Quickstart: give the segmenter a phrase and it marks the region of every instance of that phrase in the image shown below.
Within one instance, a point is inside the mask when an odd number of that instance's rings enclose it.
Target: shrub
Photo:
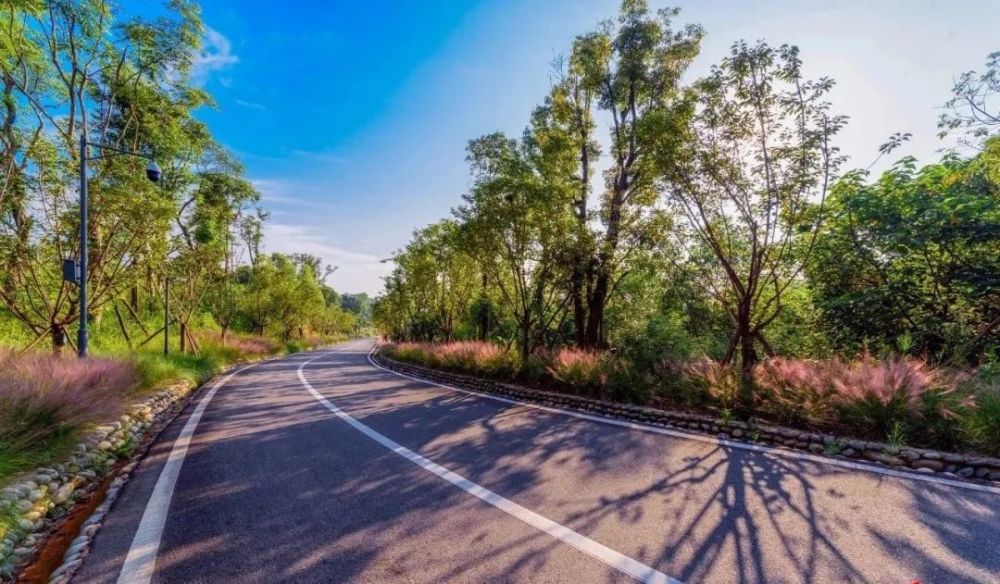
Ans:
[[[995,383],[989,384],[985,383],[977,384],[974,400],[974,406],[969,409],[962,418],[962,429],[969,442],[975,447],[985,453],[1000,456],[1000,384]]]

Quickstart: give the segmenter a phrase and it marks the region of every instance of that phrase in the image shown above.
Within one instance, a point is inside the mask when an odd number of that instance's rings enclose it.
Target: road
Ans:
[[[372,342],[356,341],[319,352],[298,354],[252,366],[227,379],[207,402],[203,393],[160,435],[109,515],[74,582],[409,582],[690,582],[1000,582],[1000,489],[990,492],[846,468],[779,452],[760,452],[617,426],[473,395],[409,379],[378,369],[366,358]]]

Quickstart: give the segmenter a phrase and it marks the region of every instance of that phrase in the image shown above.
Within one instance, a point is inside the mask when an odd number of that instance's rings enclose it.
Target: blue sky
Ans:
[[[264,243],[269,251],[306,251],[340,267],[327,281],[340,291],[377,293],[390,266],[379,261],[406,244],[413,230],[447,215],[469,184],[463,151],[467,140],[498,129],[517,135],[549,88],[552,59],[566,51],[573,37],[616,13],[617,0],[447,0],[297,1],[203,0],[203,19],[209,28],[197,75],[218,100],[218,109],[199,113],[220,140],[241,158],[271,214]],[[699,22],[709,33],[688,78],[695,79],[726,54],[733,40],[744,39],[799,44],[808,73],[836,78],[835,109],[852,117],[838,143],[856,166],[868,166],[885,138],[897,131],[913,132],[915,138],[900,152],[929,161],[944,144],[936,138],[935,122],[955,74],[981,67],[987,52],[1000,49],[1000,35],[993,25],[991,0],[936,1],[696,0],[667,3],[651,0],[651,6],[680,5],[680,23]]]

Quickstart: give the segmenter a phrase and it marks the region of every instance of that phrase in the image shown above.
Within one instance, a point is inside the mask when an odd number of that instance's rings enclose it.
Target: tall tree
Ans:
[[[671,22],[679,10],[666,9],[651,15],[645,0],[624,0],[617,21],[605,23],[599,31],[576,38],[562,76],[541,112],[551,118],[550,128],[563,132],[563,146],[574,151],[577,165],[572,174],[578,193],[573,200],[577,222],[571,258],[574,266],[570,284],[577,344],[594,347],[602,343],[606,304],[631,255],[651,247],[651,240],[662,228],[663,217],[657,213],[651,137],[656,120],[675,110],[681,93],[679,83],[684,72],[698,53],[703,30],[693,25],[675,31]],[[599,203],[593,211],[588,207],[593,167],[599,154],[593,133],[595,115],[610,117],[609,159]],[[603,228],[594,232],[595,221]]]
[[[491,134],[470,142],[468,159],[474,174],[474,186],[464,198],[466,203],[456,211],[456,216],[463,221],[466,232],[466,247],[475,251],[488,278],[497,289],[503,304],[517,324],[517,347],[525,359],[539,342],[544,331],[563,314],[569,300],[561,283],[566,281],[565,264],[559,261],[562,246],[569,232],[568,200],[575,194],[562,188],[565,184],[561,179],[550,180],[543,153],[537,151],[536,143],[528,134],[523,142],[497,134]]]
[[[831,113],[825,98],[834,83],[831,79],[805,80],[797,47],[786,46],[775,49],[762,42],[753,46],[741,41],[733,45],[730,56],[697,83],[690,98],[691,119],[681,126],[668,123],[657,132],[660,175],[666,198],[681,220],[677,233],[703,286],[724,308],[733,322],[726,362],[739,354],[743,377],[742,406],[751,407],[752,370],[759,359],[758,349],[773,353],[764,331],[781,314],[783,294],[798,280],[817,240],[828,189],[842,159],[831,142],[846,120]]]

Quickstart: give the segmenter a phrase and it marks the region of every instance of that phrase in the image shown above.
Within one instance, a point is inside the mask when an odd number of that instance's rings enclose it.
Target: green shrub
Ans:
[[[1000,387],[995,385],[982,387],[975,396],[975,406],[971,408],[962,419],[962,427],[969,442],[976,448],[984,453],[1000,456]]]

